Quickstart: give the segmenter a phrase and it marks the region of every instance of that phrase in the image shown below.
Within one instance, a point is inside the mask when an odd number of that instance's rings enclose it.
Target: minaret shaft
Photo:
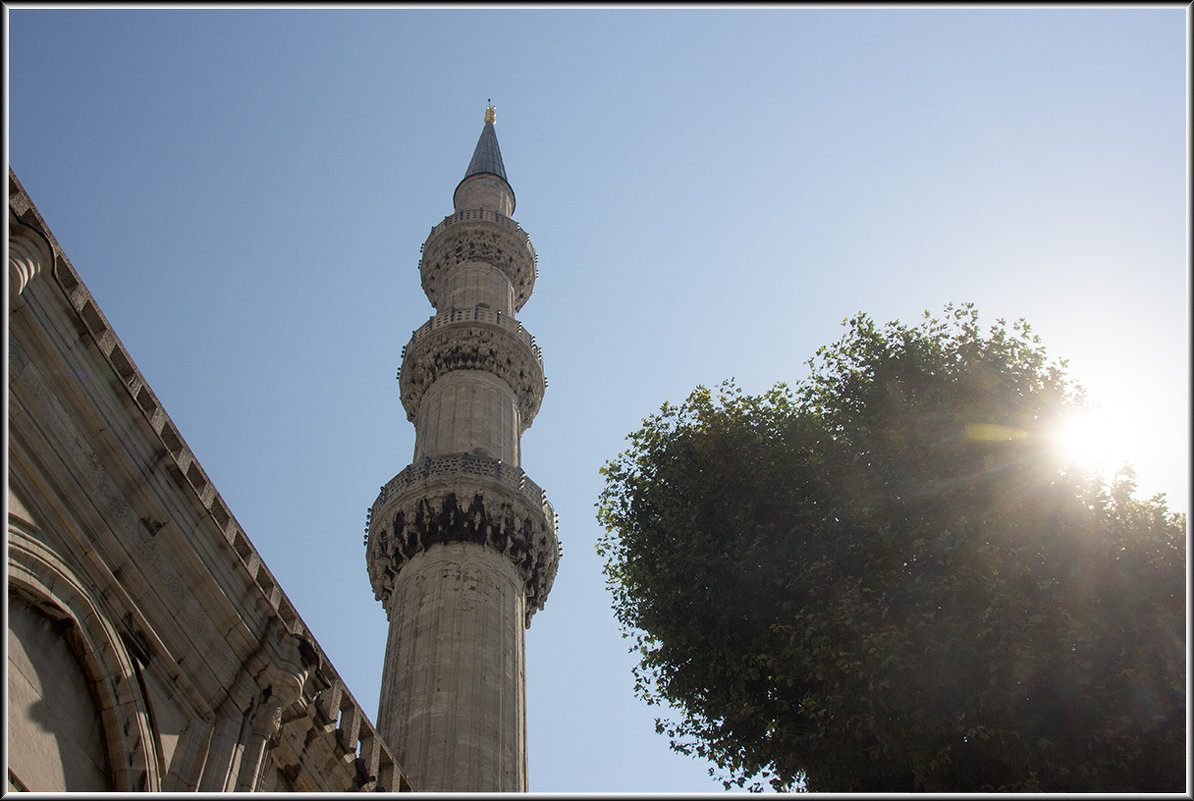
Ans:
[[[559,559],[555,514],[540,488],[521,471],[520,436],[535,418],[545,387],[538,345],[514,317],[533,289],[536,259],[528,237],[511,218],[515,195],[507,182],[495,134],[491,109],[468,170],[454,193],[454,213],[435,226],[424,245],[420,268],[423,286],[437,313],[415,332],[404,349],[400,380],[401,401],[416,429],[414,462],[385,485],[370,510],[366,559],[372,585],[390,620],[377,725],[417,790],[460,792],[527,791],[524,630],[550,590]]]
[[[438,308],[442,310],[455,308],[465,310],[481,308],[489,309],[511,317],[514,313],[515,295],[509,279],[502,271],[485,262],[476,262],[461,266],[444,279]]]
[[[520,466],[520,417],[515,393],[503,380],[484,370],[457,370],[437,379],[423,396],[416,419],[415,463],[429,456],[456,453],[475,453],[501,459],[503,464],[515,467]]]
[[[397,751],[401,763],[418,769],[410,777],[419,791],[526,791],[524,618],[525,600],[521,579],[512,563],[502,554],[465,543],[448,543],[420,554],[402,569],[389,603],[391,621],[379,721],[384,721],[383,736]]]

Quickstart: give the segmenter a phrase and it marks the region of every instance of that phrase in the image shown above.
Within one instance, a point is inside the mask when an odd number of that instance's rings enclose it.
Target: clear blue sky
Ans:
[[[1189,509],[1188,214],[1186,12],[1185,8],[823,9],[771,7],[758,9],[360,10],[9,10],[8,158],[13,168],[211,478],[358,700],[375,712],[387,622],[366,577],[362,537],[366,506],[412,456],[414,436],[394,379],[402,345],[433,310],[418,286],[419,245],[451,207],[491,98],[518,219],[540,254],[540,279],[520,318],[542,346],[550,388],[523,445],[525,470],[546,489],[560,516],[564,558],[554,590],[527,635],[530,786],[533,791],[721,791],[702,763],[671,754],[649,708],[633,697],[627,641],[620,638],[595,552],[598,469],[658,405],[732,376],[749,392],[805,376],[804,360],[841,334],[841,320],[861,309],[882,322],[973,300],[987,320],[1024,317],[1117,420],[1145,493],[1168,491],[1172,508]]]

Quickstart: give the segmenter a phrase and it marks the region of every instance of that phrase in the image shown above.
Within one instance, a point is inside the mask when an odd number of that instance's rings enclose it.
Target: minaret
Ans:
[[[402,404],[417,430],[412,463],[381,488],[367,521],[367,565],[375,596],[385,605],[389,626],[377,723],[380,732],[418,791],[527,791],[524,629],[551,589],[559,559],[555,514],[543,492],[520,468],[520,439],[538,411],[546,386],[539,347],[515,316],[530,296],[537,273],[537,258],[526,233],[510,217],[516,204],[498,148],[491,105],[469,166],[453,197],[455,211],[430,230],[419,265],[422,287],[437,313],[415,331],[403,349],[399,380]]]

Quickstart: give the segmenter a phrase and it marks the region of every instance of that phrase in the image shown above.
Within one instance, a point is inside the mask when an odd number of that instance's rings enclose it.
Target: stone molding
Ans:
[[[17,521],[9,519],[7,572],[9,592],[17,592],[44,614],[67,623],[65,635],[89,682],[98,702],[96,710],[102,722],[114,791],[161,791],[163,781],[155,739],[149,725],[149,713],[136,678],[136,669],[117,628],[103,606],[71,568],[53,551],[34,536],[30,536]]]
[[[531,502],[539,505],[554,531],[558,517],[541,487],[528,477],[521,467],[506,465],[499,459],[472,453],[455,453],[425,458],[405,468],[383,486],[369,511],[371,516],[377,514],[386,501],[405,488],[427,479],[446,479],[456,476],[479,477],[517,490]]]
[[[9,278],[9,308],[13,310],[22,291],[34,276],[46,270],[52,269],[54,258],[54,251],[47,238],[35,228],[24,223],[10,206],[9,215],[8,258]]]
[[[518,569],[526,589],[526,626],[535,612],[543,607],[557,571],[560,554],[556,532],[556,515],[540,489],[518,468],[503,468],[499,460],[468,454],[455,454],[439,457],[429,457],[420,464],[409,466],[384,487],[369,513],[366,559],[375,597],[387,605],[395,577],[412,557],[438,543],[471,542],[507,555]]]
[[[423,246],[419,267],[423,290],[434,307],[438,307],[439,286],[446,275],[457,265],[478,262],[489,264],[505,273],[515,291],[515,311],[521,309],[531,295],[537,274],[537,257],[528,236],[514,220],[484,208],[454,212],[433,228]]]
[[[454,308],[432,315],[427,322],[412,332],[411,338],[403,350],[401,357],[405,358],[406,348],[422,340],[434,330],[453,323],[473,321],[497,326],[512,332],[533,350],[542,365],[541,350],[536,343],[535,337],[530,334],[517,319],[510,315],[504,315],[498,310],[478,306],[473,308]]]
[[[423,396],[437,378],[454,370],[478,370],[488,372],[505,381],[517,396],[522,430],[530,426],[539,409],[546,387],[541,359],[538,348],[523,338],[519,332],[496,325],[464,320],[431,327],[421,338],[417,338],[404,349],[403,365],[399,373],[401,399],[409,421],[414,422]]]

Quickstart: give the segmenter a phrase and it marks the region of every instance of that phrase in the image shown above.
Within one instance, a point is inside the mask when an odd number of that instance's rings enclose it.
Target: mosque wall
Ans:
[[[11,170],[9,176],[9,436],[7,593],[9,662],[9,791],[395,791],[413,788],[194,456]]]

